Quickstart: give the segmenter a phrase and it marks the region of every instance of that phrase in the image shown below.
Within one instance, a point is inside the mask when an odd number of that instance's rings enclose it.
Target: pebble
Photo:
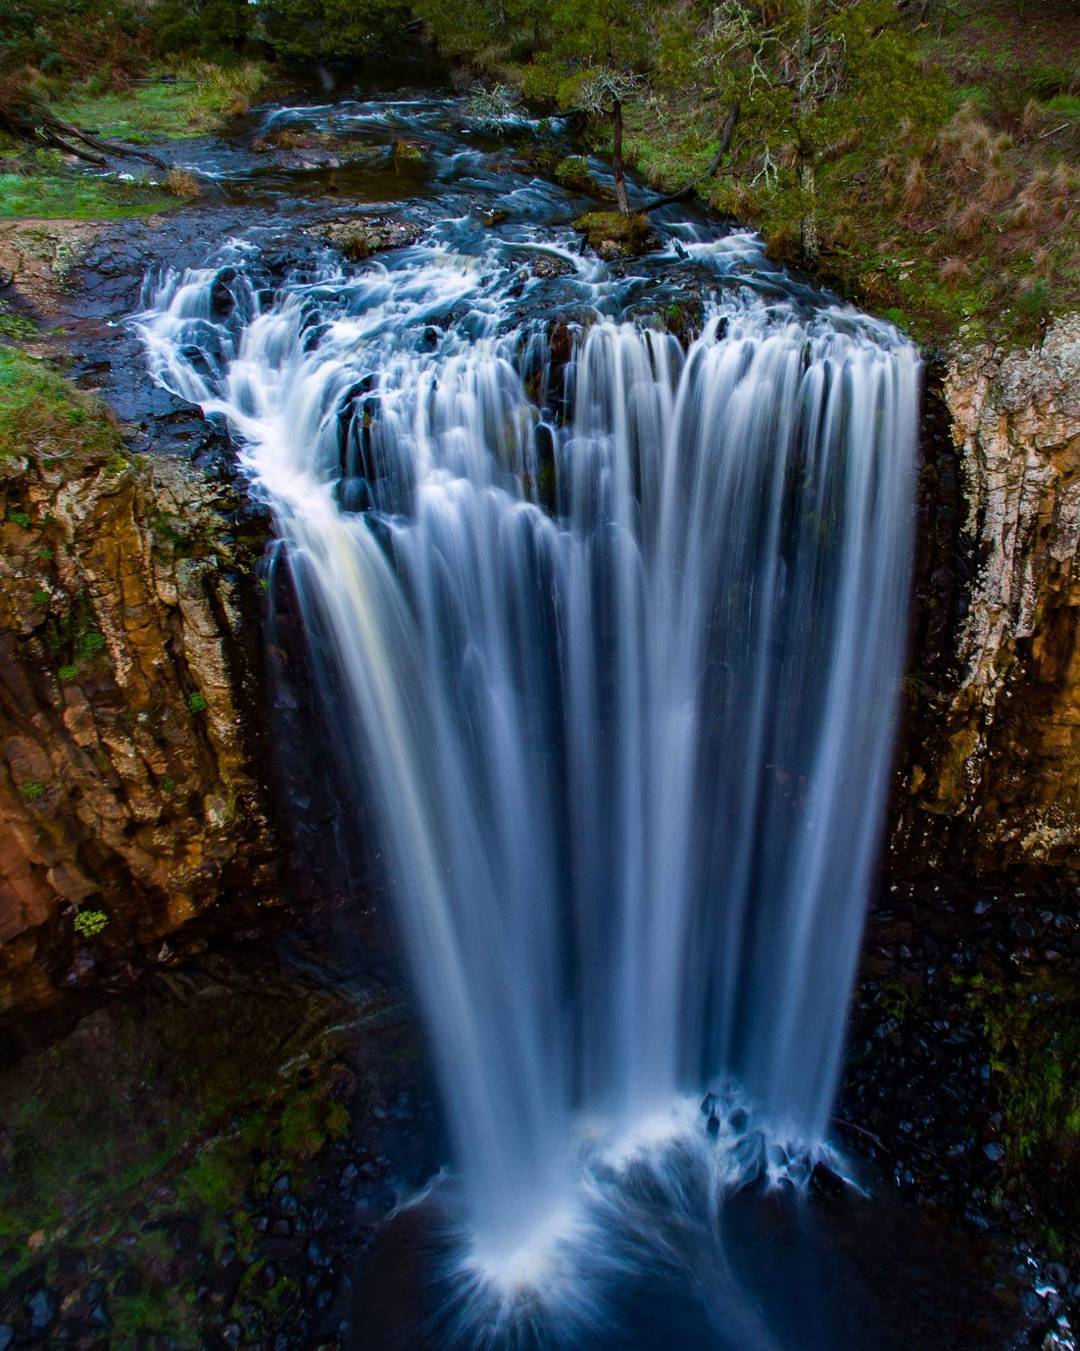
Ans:
[[[35,1292],[27,1301],[27,1310],[29,1314],[32,1327],[37,1330],[41,1330],[49,1326],[55,1317],[56,1309],[55,1296],[48,1289],[42,1288]]]

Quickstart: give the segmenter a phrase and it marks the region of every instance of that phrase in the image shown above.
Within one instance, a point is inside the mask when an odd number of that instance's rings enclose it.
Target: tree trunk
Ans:
[[[811,151],[799,159],[798,170],[799,184],[804,196],[800,225],[800,243],[801,253],[804,261],[811,264],[817,261],[820,247],[819,241],[816,198],[816,172],[814,155]]]
[[[616,100],[613,109],[613,150],[612,157],[616,203],[619,211],[626,216],[630,211],[625,179],[623,159],[623,113],[621,100]]]
[[[801,40],[799,46],[799,79],[798,96],[799,140],[797,170],[799,185],[803,195],[800,223],[800,244],[803,261],[811,265],[818,259],[819,247],[816,194],[816,156],[810,125],[815,109],[815,102],[812,79],[814,41],[813,32],[813,0],[803,0],[803,20]]]

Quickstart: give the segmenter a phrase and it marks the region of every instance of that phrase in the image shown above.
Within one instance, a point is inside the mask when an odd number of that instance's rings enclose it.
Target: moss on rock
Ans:
[[[584,235],[587,241],[603,258],[612,259],[636,256],[652,246],[654,235],[647,217],[643,214],[625,214],[615,211],[597,211],[583,214],[574,221],[574,228]]]

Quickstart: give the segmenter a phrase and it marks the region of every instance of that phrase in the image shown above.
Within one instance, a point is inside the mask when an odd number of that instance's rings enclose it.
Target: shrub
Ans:
[[[109,921],[107,915],[99,910],[81,910],[76,915],[74,921],[74,929],[81,937],[90,938],[97,936],[105,929]]]
[[[970,278],[970,268],[963,260],[952,257],[947,257],[941,263],[938,270],[940,279],[948,290],[954,290],[964,281]]]
[[[104,635],[95,631],[81,633],[76,642],[76,656],[81,661],[88,661],[103,651],[106,645]]]
[[[164,181],[165,188],[173,195],[183,200],[194,200],[202,196],[202,188],[198,177],[190,171],[174,166],[167,175]]]
[[[589,170],[587,160],[582,156],[570,156],[560,161],[555,170],[555,177],[558,182],[571,190],[588,193],[595,192],[597,185]]]
[[[45,788],[44,784],[38,781],[25,781],[19,786],[21,794],[26,801],[31,802],[37,801],[41,799],[45,792]]]
[[[188,703],[190,709],[194,714],[199,714],[205,711],[208,707],[207,700],[201,692],[196,691],[189,696]]]
[[[903,187],[902,202],[903,211],[910,214],[919,210],[925,203],[927,192],[927,179],[925,169],[921,160],[917,159],[912,161],[906,174]]]

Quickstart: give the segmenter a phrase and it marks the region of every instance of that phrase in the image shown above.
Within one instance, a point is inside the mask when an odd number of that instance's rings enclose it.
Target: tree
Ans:
[[[363,56],[387,44],[404,30],[409,20],[409,12],[402,0],[261,0],[258,6],[262,34],[278,54],[287,58],[326,60]]]
[[[651,15],[657,11],[644,0],[557,0],[549,6],[543,49],[535,52],[522,80],[527,93],[554,98],[561,107],[573,108],[610,120],[612,135],[612,160],[616,201],[620,213],[629,214],[623,155],[623,115],[625,104],[644,93],[657,46]]]
[[[741,106],[743,137],[756,137],[760,148],[752,187],[767,193],[785,192],[792,177],[802,256],[810,263],[816,260],[820,247],[818,211],[819,179],[825,167],[857,148],[864,156],[883,152],[903,117],[917,119],[924,105],[938,100],[937,82],[925,78],[920,68],[917,49],[892,0],[723,0],[700,28],[700,63],[715,94]]]

